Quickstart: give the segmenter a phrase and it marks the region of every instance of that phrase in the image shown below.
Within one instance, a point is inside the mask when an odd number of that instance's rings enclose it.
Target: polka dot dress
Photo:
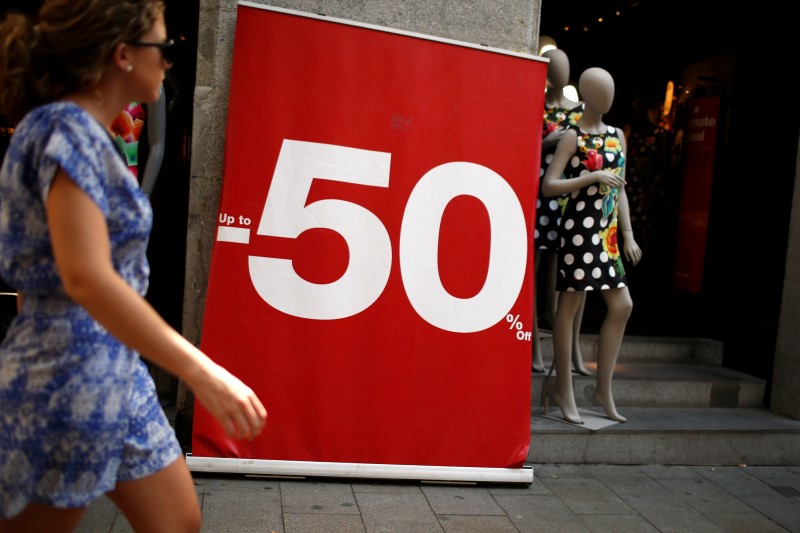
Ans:
[[[536,213],[534,237],[534,242],[536,249],[546,250],[553,253],[557,252],[559,246],[558,229],[563,211],[567,201],[567,196],[555,197],[546,197],[542,194],[541,187],[544,175],[554,155],[557,145],[555,144],[543,151],[540,166],[539,190],[536,203]],[[557,107],[545,107],[544,111],[542,139],[555,130],[566,125],[574,125],[582,116],[583,109],[582,104],[572,109]]]
[[[626,286],[626,279],[618,245],[618,189],[596,183],[570,193],[563,215],[560,231],[560,249],[558,259],[558,273],[556,290],[561,291],[575,291],[602,290]],[[565,169],[565,178],[569,179],[582,176],[592,171],[603,169],[621,175],[625,165],[625,157],[617,130],[609,125],[606,134],[589,134],[574,126],[577,133],[577,150]]]

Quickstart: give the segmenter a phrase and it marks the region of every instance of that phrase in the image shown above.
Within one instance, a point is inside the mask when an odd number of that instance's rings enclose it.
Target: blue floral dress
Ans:
[[[58,166],[96,203],[106,218],[114,268],[142,296],[147,291],[149,271],[146,250],[152,223],[152,210],[106,130],[79,106],[65,102],[49,103],[30,112],[16,127],[0,171],[0,274],[7,283],[24,294],[23,307],[10,326],[0,348],[0,518],[11,518],[32,502],[65,508],[82,507],[120,483],[153,474],[178,459],[182,453],[174,432],[160,406],[151,376],[137,353],[115,339],[81,307],[72,302],[64,291],[53,257],[46,218],[46,200]]]
[[[562,219],[556,287],[556,291],[577,291],[600,290],[624,287],[627,282],[618,244],[618,189],[602,184],[594,183],[570,193]],[[577,126],[570,126],[577,131],[577,151],[568,163],[564,173],[565,178],[572,179],[596,170],[606,170],[622,175],[625,163],[625,156],[617,130],[609,125],[605,134],[593,134],[585,132]]]

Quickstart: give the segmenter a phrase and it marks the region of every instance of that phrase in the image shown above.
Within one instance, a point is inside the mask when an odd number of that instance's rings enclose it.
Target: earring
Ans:
[[[131,73],[133,69],[133,65],[128,64],[126,68],[126,72]]]

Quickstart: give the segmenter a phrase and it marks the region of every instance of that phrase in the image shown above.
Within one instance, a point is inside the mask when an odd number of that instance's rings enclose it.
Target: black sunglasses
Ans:
[[[127,41],[126,44],[136,47],[155,47],[159,49],[164,59],[169,63],[174,63],[175,57],[174,51],[175,49],[175,41],[172,39],[168,39],[167,41],[158,43],[156,42],[150,42],[134,40],[132,41]]]

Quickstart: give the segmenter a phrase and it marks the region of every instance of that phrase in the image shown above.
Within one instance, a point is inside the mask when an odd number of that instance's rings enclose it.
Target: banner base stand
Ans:
[[[534,477],[533,467],[528,466],[517,468],[504,468],[379,464],[269,460],[207,457],[198,457],[187,454],[186,459],[190,472],[201,472],[259,475],[388,479],[446,482],[507,483],[532,484]]]

